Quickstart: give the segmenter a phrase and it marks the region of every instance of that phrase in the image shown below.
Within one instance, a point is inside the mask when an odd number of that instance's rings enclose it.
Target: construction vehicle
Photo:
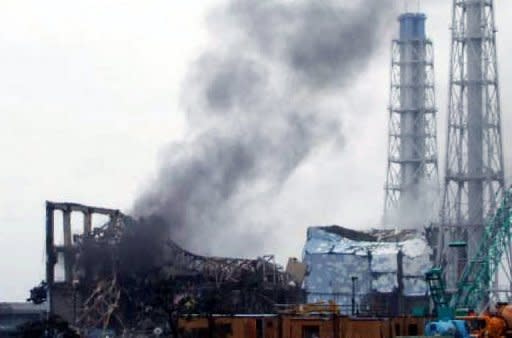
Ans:
[[[427,280],[437,316],[437,320],[427,323],[425,329],[426,336],[433,336],[440,335],[444,336],[463,337],[493,338],[512,337],[512,305],[504,304],[499,304],[495,312],[491,313],[488,309],[478,314],[465,308],[455,308],[449,304],[449,298],[444,289],[444,283],[442,279],[442,269],[438,268],[432,268],[426,275]]]
[[[506,191],[499,207],[493,217],[491,217],[486,225],[483,235],[476,253],[466,265],[457,284],[457,290],[450,296],[446,293],[442,267],[434,267],[426,273],[426,278],[437,319],[426,324],[425,331],[426,336],[434,336],[438,335],[456,337],[487,337],[491,338],[512,337],[512,305],[500,305],[492,314],[489,308],[489,303],[493,301],[490,295],[489,289],[493,279],[496,275],[505,250],[509,250],[511,241],[512,209],[512,187]],[[459,241],[452,243],[454,247],[465,245]]]
[[[468,322],[462,319],[455,319],[454,309],[450,305],[450,300],[448,295],[445,290],[445,286],[443,278],[443,269],[439,267],[434,267],[426,273],[426,279],[429,289],[431,298],[434,304],[437,317],[435,321],[428,322],[425,326],[425,336],[441,336],[461,338],[470,338],[470,328]]]

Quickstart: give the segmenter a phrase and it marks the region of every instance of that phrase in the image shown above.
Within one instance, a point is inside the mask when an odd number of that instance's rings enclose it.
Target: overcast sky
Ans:
[[[0,5],[0,149],[2,156],[0,170],[0,301],[23,300],[30,288],[44,278],[44,200],[69,201],[129,210],[134,200],[158,169],[159,154],[168,145],[194,132],[194,126],[187,123],[180,105],[180,92],[188,66],[212,43],[205,20],[211,9],[222,4],[223,0],[181,1],[90,0],[86,1],[19,1],[3,1]],[[329,143],[315,150],[287,181],[269,212],[276,223],[270,235],[274,238],[261,254],[276,253],[282,262],[287,256],[300,256],[307,225],[337,224],[359,228],[378,226],[382,212],[386,159],[387,108],[389,88],[389,54],[391,34],[383,33],[381,46],[368,67],[360,70],[351,89],[343,93],[339,109],[352,112],[343,119],[344,147]],[[421,8],[428,16],[427,31],[435,46],[440,150],[444,155],[449,34],[451,2],[447,0],[423,0]],[[511,2],[497,0],[498,47],[501,77],[502,111],[505,134],[511,130],[512,122],[509,112],[512,107],[508,99],[512,94],[512,43]],[[510,164],[509,139],[505,136],[506,161]],[[410,8],[416,8],[415,1],[411,1]]]

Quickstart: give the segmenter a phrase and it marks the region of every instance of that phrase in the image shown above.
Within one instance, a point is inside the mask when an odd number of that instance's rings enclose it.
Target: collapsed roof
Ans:
[[[156,218],[135,219],[112,209],[98,208],[71,203],[57,203],[47,202],[47,277],[49,293],[50,313],[58,315],[80,328],[109,327],[121,330],[146,326],[150,323],[169,323],[169,317],[175,318],[181,313],[247,313],[273,311],[274,304],[285,302],[296,297],[301,297],[302,293],[289,275],[276,265],[272,256],[265,256],[254,259],[246,259],[202,256],[186,251],[168,237],[168,225],[164,220]],[[58,246],[54,241],[54,213],[57,209],[63,212],[64,244]],[[82,233],[72,235],[70,226],[71,212],[84,213],[84,229]],[[108,215],[110,219],[104,226],[93,228],[90,221],[93,212]],[[64,280],[55,280],[55,266],[63,266]]]

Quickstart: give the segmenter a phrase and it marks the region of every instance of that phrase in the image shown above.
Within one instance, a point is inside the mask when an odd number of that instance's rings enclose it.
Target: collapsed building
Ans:
[[[136,220],[114,209],[100,208],[71,203],[46,203],[46,253],[47,257],[46,276],[50,314],[61,317],[84,332],[99,328],[103,330],[110,329],[119,332],[152,330],[156,327],[172,332],[177,329],[176,322],[181,315],[193,314],[272,313],[278,303],[299,303],[303,301],[302,291],[298,282],[275,263],[273,256],[265,256],[253,259],[206,257],[186,251],[166,236],[168,224],[159,219],[144,219]],[[62,212],[63,244],[55,242],[56,227],[54,215],[58,211]],[[83,227],[79,233],[72,234],[71,213],[81,213],[83,217]],[[92,227],[93,214],[107,215],[110,220],[100,227]],[[63,271],[61,277],[58,272],[59,268]]]
[[[431,265],[431,250],[423,233],[416,230],[374,230],[362,232],[336,226],[308,228],[303,263],[291,258],[285,271],[276,264],[273,256],[265,256],[254,259],[207,257],[192,253],[182,248],[168,237],[168,224],[157,218],[135,219],[115,209],[100,208],[71,203],[59,203],[47,202],[46,209],[46,283],[49,313],[63,319],[84,334],[96,329],[120,332],[147,332],[159,328],[176,333],[179,329],[179,318],[191,316],[271,314],[278,313],[282,304],[323,303],[335,304],[340,314],[388,317],[414,313],[418,315],[428,307],[427,287],[424,281],[424,273]],[[83,224],[79,231],[70,223],[73,212],[83,214]],[[62,243],[58,243],[55,236],[61,231],[54,219],[57,212],[62,213]],[[108,220],[100,226],[93,226],[92,217],[96,214],[107,216]]]
[[[356,231],[337,226],[308,227],[307,239],[304,249],[304,262],[308,267],[304,284],[308,303],[332,301],[339,305],[342,313],[376,316],[394,316],[414,313],[422,315],[428,306],[427,287],[423,275],[431,266],[431,250],[424,233],[417,230],[373,230],[366,232]]]

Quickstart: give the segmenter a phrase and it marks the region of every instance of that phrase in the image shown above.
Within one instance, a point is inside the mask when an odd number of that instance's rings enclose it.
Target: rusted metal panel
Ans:
[[[389,322],[384,319],[370,319],[368,320],[349,320],[345,321],[345,325],[342,337],[359,338],[389,338],[393,337],[390,330]]]
[[[209,330],[217,336],[226,332],[217,330],[221,327],[230,327],[228,338],[360,338],[392,338],[400,336],[422,336],[425,318],[402,317],[392,318],[352,318],[343,316],[297,315],[281,315],[270,318],[263,316],[241,317],[229,316],[212,318],[196,317],[192,319],[180,319],[179,326],[182,331],[197,334]],[[415,324],[418,331],[412,328]]]

